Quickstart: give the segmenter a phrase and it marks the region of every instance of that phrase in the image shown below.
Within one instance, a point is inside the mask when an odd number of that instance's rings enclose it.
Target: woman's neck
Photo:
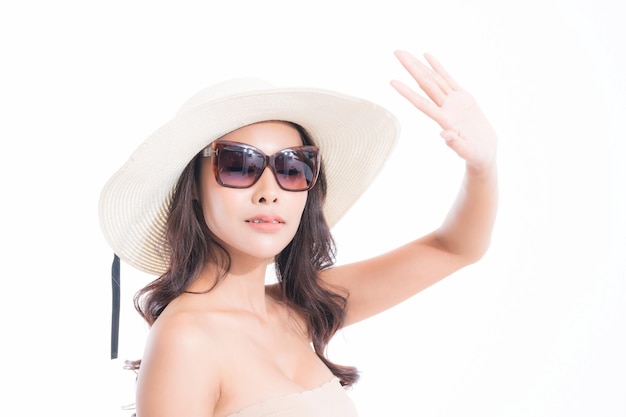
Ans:
[[[267,317],[268,311],[265,280],[267,269],[267,261],[253,262],[237,262],[233,259],[230,269],[226,275],[215,285],[218,273],[214,266],[207,266],[196,281],[189,287],[188,292],[200,293],[212,288],[209,292],[214,303],[219,303],[221,308],[250,312],[263,319]]]

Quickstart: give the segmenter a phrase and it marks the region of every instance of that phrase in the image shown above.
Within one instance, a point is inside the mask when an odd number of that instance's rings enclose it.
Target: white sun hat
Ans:
[[[144,272],[160,275],[168,269],[168,255],[162,250],[165,246],[164,233],[172,193],[179,177],[186,165],[211,142],[234,130],[257,122],[275,120],[292,122],[302,126],[320,149],[327,179],[327,193],[324,211],[329,227],[335,225],[366,189],[381,169],[394,147],[399,134],[399,124],[394,115],[382,107],[369,101],[330,91],[312,88],[275,87],[262,80],[245,78],[227,81],[202,90],[184,104],[174,118],[152,134],[138,147],[128,160],[110,179],[103,188],[99,203],[100,224],[106,240],[121,260]]]

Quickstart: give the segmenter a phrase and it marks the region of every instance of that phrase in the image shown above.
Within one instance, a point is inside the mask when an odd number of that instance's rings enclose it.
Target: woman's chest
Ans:
[[[240,329],[225,352],[221,394],[216,415],[228,415],[236,411],[265,400],[314,389],[331,380],[334,376],[313,350],[309,341],[303,333],[290,325],[268,329]]]

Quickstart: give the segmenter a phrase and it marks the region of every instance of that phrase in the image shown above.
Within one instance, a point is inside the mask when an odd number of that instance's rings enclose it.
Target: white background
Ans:
[[[402,140],[384,172],[335,229],[340,264],[382,252],[428,232],[439,224],[457,191],[463,165],[439,138],[437,125],[410,107],[387,83],[391,78],[408,79],[392,54],[394,49],[433,53],[478,100],[500,135],[501,207],[491,250],[480,263],[467,268],[391,310],[345,330],[332,343],[328,353],[337,362],[359,366],[363,379],[350,392],[362,416],[626,416],[626,304],[624,160],[625,69],[623,17],[617,1],[602,0],[454,1],[253,1],[206,2],[116,1],[61,1],[3,2],[0,8],[0,114],[2,209],[0,233],[2,240],[0,415],[128,416],[119,406],[133,402],[134,375],[122,369],[122,360],[140,358],[146,328],[132,308],[131,297],[150,278],[122,265],[123,300],[120,359],[109,361],[110,286],[109,273],[112,254],[98,229],[97,202],[102,185],[142,140],[170,118],[189,96],[211,83],[236,76],[257,76],[281,85],[308,85],[339,90],[377,101],[397,114],[403,126]]]

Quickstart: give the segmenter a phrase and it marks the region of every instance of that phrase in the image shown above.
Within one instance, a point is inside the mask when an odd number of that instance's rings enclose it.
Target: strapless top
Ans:
[[[334,379],[318,388],[302,392],[290,394],[281,397],[269,399],[259,403],[249,406],[234,414],[229,415],[228,417],[357,417],[356,408],[337,378]]]

